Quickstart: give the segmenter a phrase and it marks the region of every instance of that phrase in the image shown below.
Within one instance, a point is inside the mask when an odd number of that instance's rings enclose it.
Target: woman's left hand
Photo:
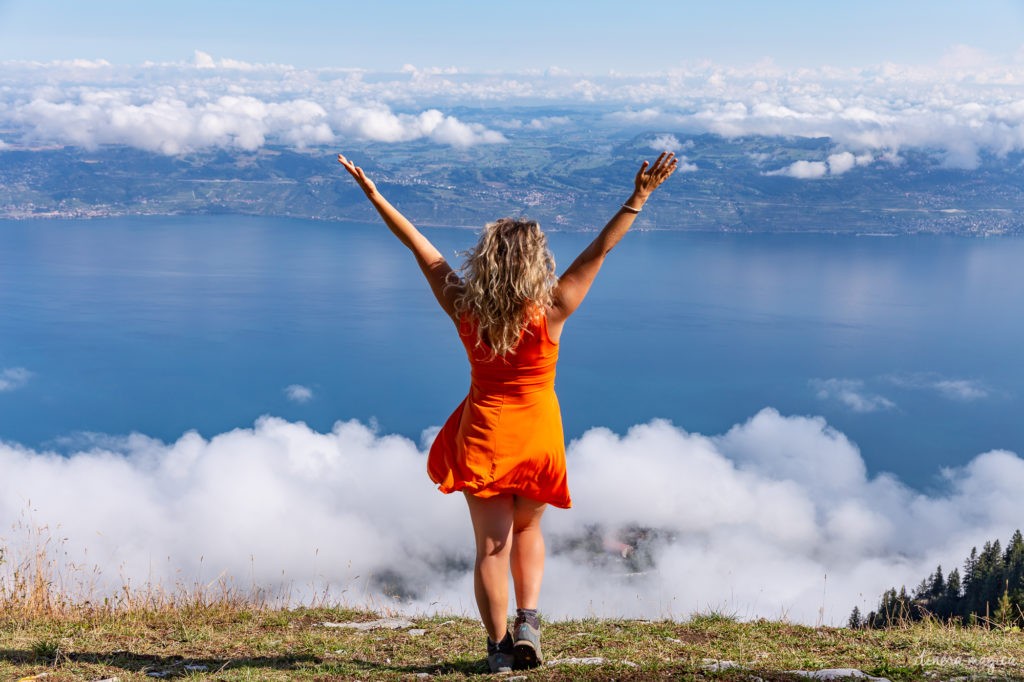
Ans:
[[[338,158],[339,163],[351,174],[368,197],[371,197],[377,193],[376,186],[365,174],[361,167],[355,166],[353,162],[347,159],[344,155],[339,153]]]

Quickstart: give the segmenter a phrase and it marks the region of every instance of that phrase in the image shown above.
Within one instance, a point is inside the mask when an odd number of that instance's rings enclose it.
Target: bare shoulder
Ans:
[[[459,300],[466,292],[466,285],[455,270],[451,270],[445,277],[442,289],[444,300],[443,309],[455,324],[456,328],[461,327],[464,313],[460,313],[458,304]]]

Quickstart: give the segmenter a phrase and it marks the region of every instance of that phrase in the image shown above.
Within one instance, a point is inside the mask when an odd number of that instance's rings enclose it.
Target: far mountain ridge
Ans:
[[[636,228],[736,232],[826,232],[860,234],[937,233],[963,235],[1021,234],[1024,230],[1024,181],[1019,172],[1024,155],[984,156],[976,169],[947,168],[940,152],[909,150],[886,157],[842,151],[828,138],[738,137],[647,132],[624,136],[605,131],[579,130],[458,149],[423,141],[399,143],[347,142],[335,147],[299,150],[270,146],[254,151],[214,149],[172,157],[117,145],[88,150],[70,146],[28,150],[10,147],[0,153],[0,218],[79,218],[139,215],[240,214],[342,221],[373,221],[375,217],[334,160],[339,148],[365,168],[393,202],[418,224],[474,228],[503,215],[524,215],[538,220],[549,229],[598,230],[631,191],[632,178],[641,159],[654,159],[659,141],[675,141],[689,171],[678,173],[636,221]]]

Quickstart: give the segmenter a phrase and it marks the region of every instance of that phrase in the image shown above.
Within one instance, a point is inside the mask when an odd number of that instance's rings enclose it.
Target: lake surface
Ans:
[[[382,433],[399,433],[419,440],[423,430],[441,424],[468,388],[468,366],[453,327],[434,302],[411,256],[381,225],[334,224],[281,219],[217,216],[70,221],[0,221],[0,431],[0,440],[65,451],[83,442],[82,433],[140,433],[170,441],[192,428],[207,436],[250,425],[260,415],[273,414],[326,430],[338,419],[374,420]],[[819,414],[860,446],[870,473],[889,471],[922,490],[935,485],[940,467],[961,465],[978,453],[998,447],[1024,453],[1021,352],[1024,240],[914,236],[887,238],[815,235],[727,235],[663,232],[631,232],[610,257],[590,294],[563,334],[557,386],[569,439],[596,425],[622,432],[632,425],[662,417],[689,431],[718,435],[770,405],[784,414]],[[555,232],[549,238],[561,271],[594,235]],[[467,230],[426,229],[446,256],[471,246],[476,236]],[[288,398],[287,386],[307,387],[312,397],[304,402]]]

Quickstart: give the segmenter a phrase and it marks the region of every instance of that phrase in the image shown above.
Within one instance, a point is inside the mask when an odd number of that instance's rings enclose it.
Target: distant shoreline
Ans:
[[[231,217],[269,219],[298,220],[322,223],[353,224],[372,224],[376,222],[371,218],[364,220],[345,217],[328,217],[304,215],[246,213],[238,212],[178,212],[156,213],[113,212],[107,213],[81,212],[19,213],[0,213],[0,221],[19,222],[48,221],[81,221],[160,218],[198,218]],[[922,230],[890,231],[860,231],[837,229],[740,229],[732,227],[718,229],[698,228],[677,228],[653,226],[633,227],[632,232],[650,232],[737,235],[827,235],[857,237],[887,238],[905,236],[936,236],[978,238],[1001,237],[1020,237],[1024,234],[1001,229],[975,232],[955,232]],[[592,226],[575,228],[541,223],[544,229],[548,233],[597,233],[600,228]],[[455,225],[415,219],[417,226],[434,229],[477,230],[483,225]],[[935,209],[935,213],[948,213],[943,209]],[[896,211],[906,209],[880,209]],[[1001,209],[983,209],[992,211]]]

